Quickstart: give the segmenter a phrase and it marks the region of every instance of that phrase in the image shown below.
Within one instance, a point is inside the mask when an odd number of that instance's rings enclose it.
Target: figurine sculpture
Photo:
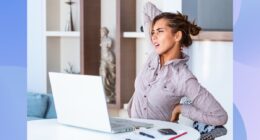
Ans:
[[[106,99],[107,103],[115,103],[115,56],[112,49],[112,39],[109,37],[108,36],[109,31],[106,27],[102,27],[100,30],[101,36],[101,41],[100,45],[101,49],[101,59],[99,72],[103,82],[104,88],[106,95]]]

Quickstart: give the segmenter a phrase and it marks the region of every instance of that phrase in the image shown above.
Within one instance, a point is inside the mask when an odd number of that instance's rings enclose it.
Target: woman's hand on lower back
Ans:
[[[181,112],[181,105],[179,104],[177,104],[174,108],[172,112],[171,118],[170,121],[173,122],[177,122],[179,120],[179,116]]]

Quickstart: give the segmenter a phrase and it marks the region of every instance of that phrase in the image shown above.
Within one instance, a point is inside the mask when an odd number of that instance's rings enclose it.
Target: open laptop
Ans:
[[[55,106],[57,115],[58,122],[67,125],[84,128],[105,132],[112,133],[116,133],[132,131],[137,127],[144,127],[149,128],[153,126],[152,124],[131,121],[131,120],[116,118],[110,118],[108,114],[107,105],[105,99],[105,95],[102,82],[102,78],[100,76],[82,75],[71,74],[59,73],[50,72],[49,74],[54,101]]]

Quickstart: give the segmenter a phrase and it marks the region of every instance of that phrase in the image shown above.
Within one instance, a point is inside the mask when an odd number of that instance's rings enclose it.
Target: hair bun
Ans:
[[[199,34],[199,33],[201,29],[202,28],[198,26],[194,23],[196,22],[194,20],[191,24],[190,22],[190,26],[189,30],[190,34],[194,36]]]

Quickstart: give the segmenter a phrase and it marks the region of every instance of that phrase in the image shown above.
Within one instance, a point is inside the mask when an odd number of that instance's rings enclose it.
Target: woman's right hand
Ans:
[[[174,108],[172,112],[172,115],[170,121],[173,122],[177,122],[179,120],[179,116],[181,113],[181,105],[179,104],[177,104]]]

